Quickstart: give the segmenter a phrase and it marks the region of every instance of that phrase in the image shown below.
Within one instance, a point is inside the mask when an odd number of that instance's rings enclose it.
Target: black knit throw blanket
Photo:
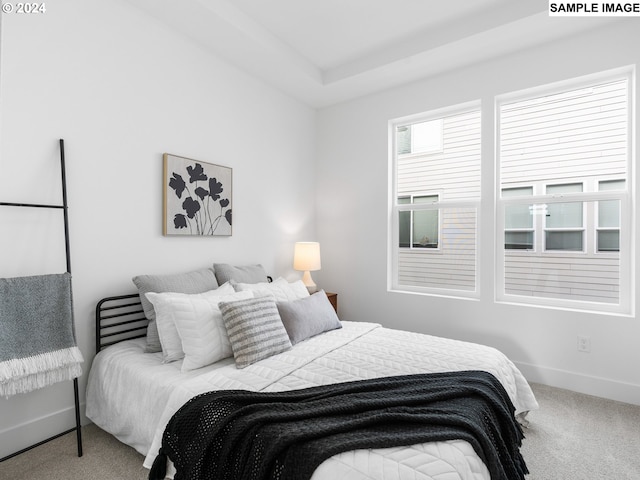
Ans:
[[[308,480],[318,465],[331,456],[350,450],[412,445],[426,442],[459,439],[469,442],[488,468],[492,480],[522,480],[528,471],[519,450],[523,436],[522,431],[514,416],[514,407],[500,382],[488,372],[467,371],[387,377],[277,393],[259,393],[247,391],[214,391],[194,397],[173,416],[165,430],[161,449],[150,472],[149,480],[165,478],[167,458],[172,460],[176,469],[175,480]]]

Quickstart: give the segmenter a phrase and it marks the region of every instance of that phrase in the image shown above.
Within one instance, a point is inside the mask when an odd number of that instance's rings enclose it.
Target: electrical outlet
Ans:
[[[578,335],[577,340],[577,347],[578,351],[586,353],[590,353],[591,349],[591,339],[590,337]]]

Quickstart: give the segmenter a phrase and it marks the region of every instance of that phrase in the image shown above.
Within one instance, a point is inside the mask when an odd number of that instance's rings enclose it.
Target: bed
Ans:
[[[539,407],[525,378],[508,358],[497,350],[486,346],[387,328],[375,323],[339,321],[339,326],[321,327],[322,333],[309,335],[283,350],[239,367],[233,355],[217,354],[225,357],[206,365],[185,368],[189,355],[168,362],[164,351],[148,352],[147,316],[141,306],[144,288],[137,294],[108,297],[100,301],[96,310],[96,335],[98,352],[92,364],[87,387],[87,416],[98,426],[145,456],[144,465],[150,469],[160,448],[165,427],[180,407],[195,396],[214,390],[247,390],[257,392],[281,392],[338,383],[402,375],[473,370],[487,371],[499,380],[515,407],[515,414],[522,419],[530,411]],[[326,460],[313,473],[312,480],[338,479],[422,480],[487,480],[491,478],[486,466],[467,441],[449,440],[401,447],[362,449],[341,453]],[[267,287],[265,282],[231,282],[236,291],[251,291],[254,299],[266,290],[282,296],[272,284],[285,285],[279,278]],[[297,305],[327,299],[314,295],[307,297],[297,289],[294,298],[280,298],[275,304]],[[184,300],[205,294],[172,292]],[[251,301],[245,298],[217,303],[222,306]],[[317,315],[305,308],[298,315]],[[292,312],[281,310],[283,321]],[[169,478],[176,471],[169,468]]]

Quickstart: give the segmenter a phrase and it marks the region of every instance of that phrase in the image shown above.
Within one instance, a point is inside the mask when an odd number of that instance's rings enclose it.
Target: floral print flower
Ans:
[[[201,199],[199,200],[204,200],[205,197],[209,195],[209,191],[201,187],[199,187],[195,189],[195,194]]]
[[[196,162],[195,166],[188,166],[186,169],[189,174],[190,180],[189,178],[190,184],[201,180],[203,181],[207,180],[207,176],[204,172],[202,165]]]
[[[196,201],[191,197],[187,197],[183,203],[182,205],[183,209],[187,212],[187,216],[192,219],[200,209],[200,203]]]
[[[169,182],[169,186],[174,190],[178,198],[182,198],[182,194],[186,188],[186,184],[181,176],[174,172]]]
[[[209,180],[209,194],[213,200],[217,200],[220,198],[219,194],[223,192],[222,183],[218,182],[216,178],[212,178],[210,179]]]
[[[187,222],[186,217],[182,214],[176,214],[174,218],[174,227],[177,229],[187,228]]]

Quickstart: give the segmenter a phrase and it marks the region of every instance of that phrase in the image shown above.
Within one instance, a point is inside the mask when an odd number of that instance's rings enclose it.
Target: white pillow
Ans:
[[[309,293],[301,280],[290,283],[284,278],[280,277],[270,283],[266,282],[252,284],[231,282],[236,291],[253,291],[256,297],[263,295],[272,295],[276,301],[291,301],[310,296]]]
[[[145,294],[149,292],[161,293],[166,292],[177,292],[191,294],[202,293],[216,289],[225,282],[218,283],[213,268],[205,268],[181,274],[155,275],[138,275],[132,279],[138,290],[142,306],[145,316],[150,320],[147,329],[147,344],[145,352],[150,353],[160,352],[162,351],[155,319],[155,312],[153,306],[147,299]]]
[[[176,327],[176,320],[179,316],[188,314],[189,310],[193,311],[192,301],[198,299],[216,297],[233,294],[235,291],[231,285],[227,283],[217,289],[202,293],[196,294],[190,294],[170,292],[161,293],[149,292],[145,294],[147,298],[153,305],[156,316],[156,321],[163,357],[163,362],[167,363],[179,360],[184,357],[184,352],[182,346],[182,342]]]
[[[233,356],[233,351],[220,309],[219,303],[253,298],[253,292],[245,291],[224,295],[192,300],[191,305],[176,317],[175,322],[182,344],[184,355],[181,371],[188,371],[206,366],[223,359]]]

